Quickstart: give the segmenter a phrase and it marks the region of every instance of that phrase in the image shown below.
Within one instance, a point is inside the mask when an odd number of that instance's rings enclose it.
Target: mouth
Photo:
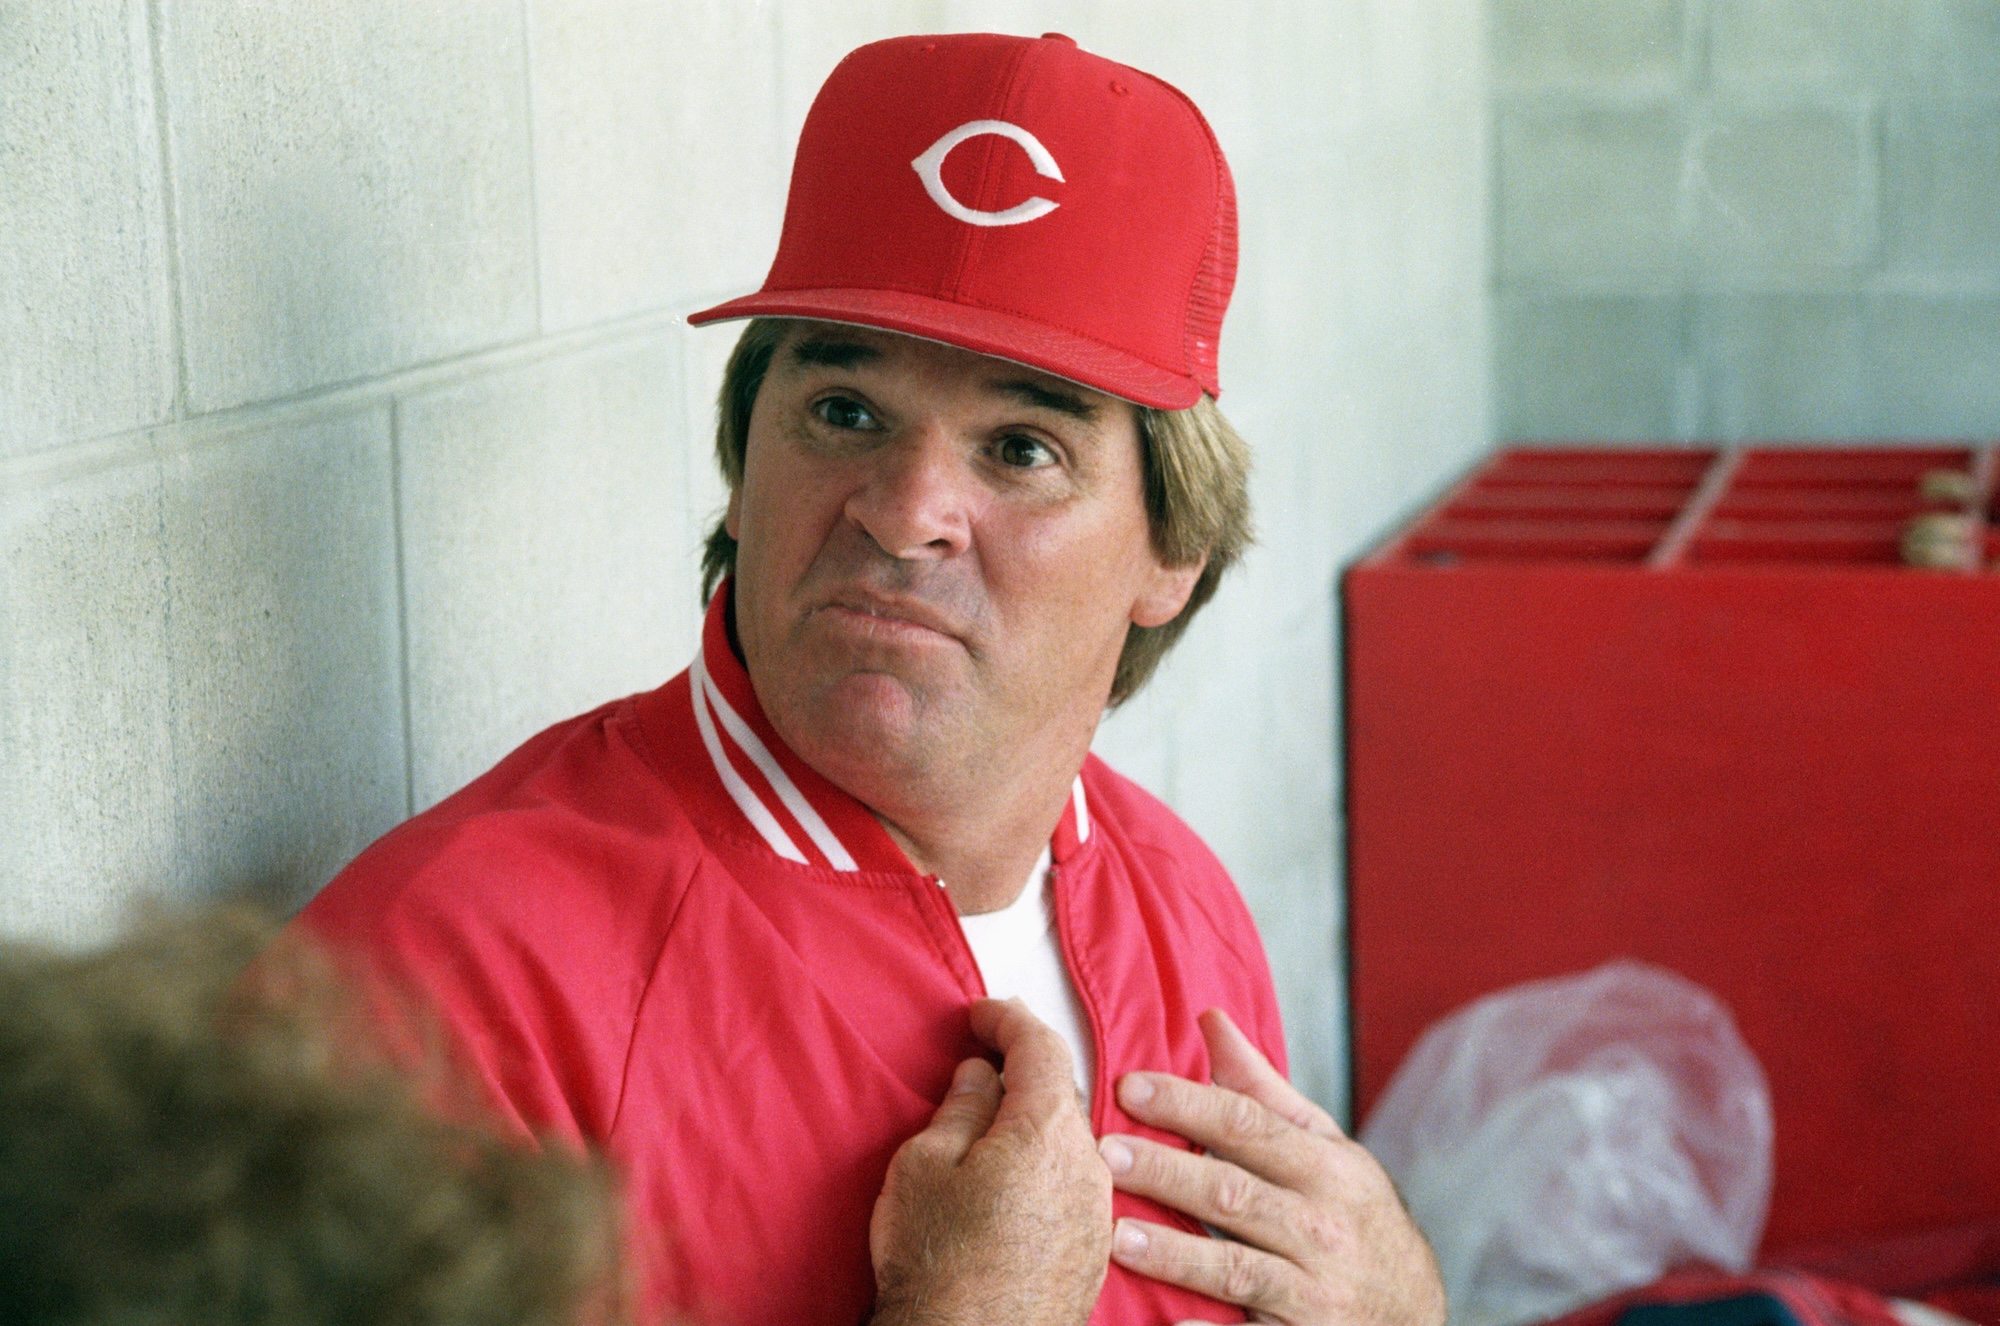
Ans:
[[[844,593],[835,596],[815,610],[814,615],[843,630],[886,642],[925,643],[963,643],[953,623],[921,601],[883,598],[868,594]]]

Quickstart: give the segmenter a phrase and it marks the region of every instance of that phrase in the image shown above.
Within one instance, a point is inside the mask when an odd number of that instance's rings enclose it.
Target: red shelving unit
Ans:
[[[1362,1118],[1422,1029],[1466,1000],[1521,980],[1580,970],[1622,954],[1660,963],[1703,983],[1728,1001],[1773,1082],[1777,1173],[1766,1252],[2000,1217],[2000,623],[2000,573],[1906,569],[1898,545],[1911,518],[1925,512],[1992,508],[1996,452],[1989,444],[1825,448],[1515,449],[1496,454],[1345,576],[1347,795],[1356,1103]],[[1925,498],[1921,478],[1939,468],[1964,473],[1970,495],[1954,503]]]

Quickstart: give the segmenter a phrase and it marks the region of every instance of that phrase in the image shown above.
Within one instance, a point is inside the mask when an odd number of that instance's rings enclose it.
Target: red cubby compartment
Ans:
[[[1725,998],[1772,1081],[1777,1166],[1766,1254],[2000,1218],[2000,573],[1906,569],[1898,545],[1911,518],[1928,511],[1991,511],[1995,448],[1968,443],[1924,446],[1503,450],[1345,574],[1346,773],[1355,1103],[1361,1119],[1427,1025],[1484,992],[1630,955],[1682,972]],[[1926,496],[1925,474],[1958,471],[1961,495]]]

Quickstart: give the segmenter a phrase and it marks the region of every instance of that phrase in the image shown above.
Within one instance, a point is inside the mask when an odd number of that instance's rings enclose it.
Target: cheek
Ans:
[[[1153,565],[1148,531],[1143,518],[1135,521],[1111,512],[1081,523],[1035,524],[1017,531],[1010,556],[1000,558],[998,571],[989,566],[988,577],[997,597],[1047,613],[1063,647],[1095,652],[1090,625],[1120,636]]]
[[[740,544],[739,560],[773,567],[808,561],[840,510],[841,498],[836,486],[782,446],[753,452],[740,487],[731,499],[731,513]]]

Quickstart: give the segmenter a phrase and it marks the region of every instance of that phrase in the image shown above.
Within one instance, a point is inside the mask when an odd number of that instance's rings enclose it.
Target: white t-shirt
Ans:
[[[989,994],[1000,999],[1020,997],[1035,1015],[1059,1033],[1070,1047],[1080,1091],[1089,1106],[1095,1074],[1095,1054],[1088,1019],[1061,955],[1050,890],[1051,856],[1045,847],[1018,899],[1003,910],[959,918]]]

